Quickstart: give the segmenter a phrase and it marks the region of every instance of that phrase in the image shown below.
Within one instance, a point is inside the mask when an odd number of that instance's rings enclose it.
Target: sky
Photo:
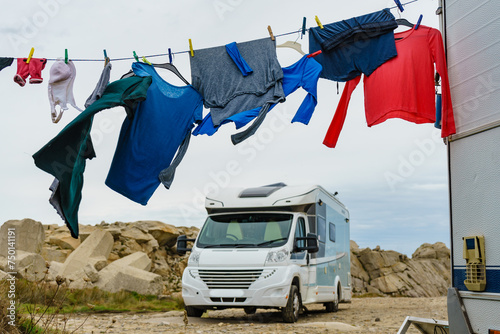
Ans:
[[[366,126],[362,85],[353,94],[345,124],[336,149],[327,148],[322,143],[340,98],[335,81],[320,79],[318,86],[318,104],[309,125],[290,122],[306,93],[299,89],[271,112],[255,135],[237,146],[231,144],[230,135],[236,132],[233,124],[224,125],[214,136],[192,136],[188,152],[176,172],[174,183],[169,190],[160,185],[146,206],[135,203],[108,188],[104,183],[114,152],[125,113],[122,108],[106,110],[96,115],[91,133],[98,158],[87,160],[79,217],[80,223],[94,225],[101,222],[157,220],[178,226],[202,226],[205,219],[204,198],[207,192],[218,192],[227,187],[252,187],[279,182],[291,185],[318,184],[330,191],[339,193],[338,197],[350,211],[351,237],[359,246],[397,251],[410,256],[423,243],[445,242],[449,247],[449,220],[446,149],[439,132],[432,124],[414,124],[398,119],[392,119],[370,128]],[[387,0],[358,0],[347,2],[325,0],[303,1],[249,0],[130,1],[126,0],[89,1],[67,0],[41,0],[4,3],[0,16],[0,57],[27,57],[31,48],[35,48],[34,58],[62,58],[67,48],[70,59],[103,59],[103,48],[111,58],[131,57],[134,50],[140,56],[166,53],[169,47],[174,53],[188,50],[188,39],[192,39],[194,50],[264,38],[270,24],[275,35],[299,30],[304,16],[308,26],[315,26],[315,14],[325,24],[365,14],[394,6],[394,2]],[[71,107],[56,125],[51,122],[47,90],[50,66],[54,63],[49,61],[43,73],[44,83],[20,87],[13,80],[17,68],[16,63],[0,72],[0,87],[2,101],[0,181],[0,224],[10,219],[32,218],[46,224],[64,224],[48,201],[53,177],[34,166],[32,156],[80,113]],[[81,108],[95,86],[103,68],[103,62],[75,62],[77,73],[74,88],[76,103]],[[406,6],[403,13],[392,10],[393,14],[414,23],[423,15],[422,25],[439,28],[436,0],[420,0]],[[293,64],[302,56],[293,49],[277,48],[278,60],[283,67]],[[175,54],[173,62],[185,78],[191,79],[188,53]],[[132,60],[112,62],[111,81],[117,80],[131,68]],[[277,38],[277,44],[297,40],[307,53],[309,37],[293,34]],[[183,84],[167,70],[158,70],[161,76],[173,84]],[[156,63],[168,62],[168,55],[149,59]]]

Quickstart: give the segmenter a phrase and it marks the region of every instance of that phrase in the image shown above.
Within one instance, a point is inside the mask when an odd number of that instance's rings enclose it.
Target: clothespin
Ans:
[[[32,47],[30,51],[29,55],[26,61],[26,64],[30,64],[29,63],[34,53],[34,48]]]
[[[171,50],[169,47],[168,50],[169,62],[171,65],[172,61],[172,55]]]
[[[153,65],[144,57],[146,56],[142,56],[142,58],[143,62],[148,64],[149,65]]]
[[[65,63],[68,64],[68,49],[65,49]]]
[[[397,6],[401,13],[402,12],[404,11],[404,8],[400,1],[401,0],[394,0]]]
[[[139,59],[135,51],[133,51],[133,55],[137,62],[139,62]]]
[[[306,17],[303,17],[303,21],[301,35],[301,40],[304,34],[305,36],[306,28]]]
[[[189,43],[190,53],[191,57],[194,57],[194,52],[192,44],[192,40],[190,39],[189,38]]]
[[[274,36],[270,25],[269,24],[267,28],[269,33],[269,34],[271,38],[271,40],[273,40],[274,42],[275,38]]]
[[[319,50],[313,53],[308,55],[307,58],[315,57],[316,56],[322,53],[322,50]]]
[[[319,16],[315,16],[315,20],[318,26],[322,29],[324,29],[324,27],[318,17]]]
[[[414,29],[416,30],[418,29],[423,17],[422,13],[419,17],[418,21],[415,26]]]
[[[104,66],[105,66],[110,62],[110,58],[108,57],[106,49],[103,50],[105,62]]]

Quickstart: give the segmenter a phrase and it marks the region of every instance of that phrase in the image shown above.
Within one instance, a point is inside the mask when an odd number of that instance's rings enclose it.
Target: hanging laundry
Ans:
[[[98,82],[94,90],[88,98],[85,103],[85,108],[87,108],[93,103],[101,97],[110,80],[110,75],[111,69],[112,67],[110,62],[108,62],[105,66],[102,72]]]
[[[7,67],[11,66],[11,65],[13,62],[14,58],[12,58],[0,57],[0,71]]]
[[[317,84],[322,68],[320,64],[313,58],[308,58],[307,54],[294,64],[288,67],[283,68],[283,89],[286,97],[301,87],[308,93],[301,104],[292,121],[292,122],[300,122],[307,125],[311,117],[317,104]],[[254,109],[238,113],[222,121],[221,125],[230,122],[234,122],[237,129],[241,128],[258,116],[260,108],[254,108]],[[214,126],[210,112],[195,129],[192,135],[199,135],[206,134],[210,136],[214,134],[219,128]],[[278,104],[273,104],[270,109],[274,108]]]
[[[28,58],[17,58],[17,72],[14,77],[14,81],[22,87],[26,84],[26,79],[30,76],[29,84],[38,84],[43,82],[43,79],[41,75],[42,70],[44,69],[47,61],[46,59],[32,58],[28,64],[26,62]]]
[[[50,68],[50,77],[48,87],[49,102],[51,106],[51,117],[53,123],[58,123],[62,116],[64,111],[70,109],[67,105],[68,103],[76,109],[81,112],[82,110],[76,106],[76,104],[73,93],[73,87],[76,74],[76,68],[71,60],[66,64],[64,60],[58,58]],[[59,106],[59,111],[56,110],[56,106]]]
[[[124,107],[128,116],[133,117],[138,103],[146,98],[147,90],[152,81],[150,77],[133,77],[116,81],[108,85],[101,98],[94,103],[80,114],[55,137],[32,156],[37,167],[54,176],[60,182],[57,188],[58,196],[51,196],[51,201],[59,201],[63,217],[73,237],[77,238],[79,233],[78,224],[78,209],[82,198],[83,176],[87,159],[93,159],[96,155],[91,141],[90,132],[94,115],[102,110],[119,106]]]
[[[131,65],[135,76],[152,78],[152,84],[148,90],[146,100],[140,103],[133,119],[128,118],[124,120],[120,133],[117,146],[111,166],[105,184],[112,189],[135,202],[146,205],[148,201],[161,182],[168,190],[173,180],[175,169],[186,152],[194,123],[202,120],[203,101],[202,97],[191,85],[181,86],[175,86],[169,83],[159,76],[154,67],[145,63],[135,62]],[[177,150],[177,158],[173,158]]]
[[[255,131],[262,122],[271,105],[284,101],[285,97],[282,85],[283,72],[277,59],[275,42],[268,38],[241,43],[236,45],[240,55],[254,72],[244,77],[227,51],[225,46],[196,50],[194,57],[190,57],[193,87],[203,95],[205,108],[209,108],[214,126],[220,125],[223,120],[240,112],[256,108],[260,108],[258,116],[242,136],[242,138]],[[233,136],[232,139],[234,144],[238,143],[238,138]]]
[[[426,123],[434,123],[436,119],[434,72],[435,67],[442,79],[442,129],[441,136],[446,137],[456,132],[453,113],[443,42],[440,32],[436,29],[420,25],[418,30],[413,29],[395,34],[398,56],[390,60],[378,68],[369,76],[364,76],[365,111],[368,127],[381,123],[390,118],[400,118],[417,124]],[[323,142],[327,147],[335,147],[345,119],[351,94],[360,80],[360,76],[346,83],[346,84],[334,117]]]
[[[324,51],[315,58],[323,67],[321,78],[337,81],[348,81],[363,73],[368,76],[378,67],[388,60],[397,55],[393,31],[398,26],[389,9],[385,9],[380,11],[325,25],[323,29],[319,27],[313,27],[309,29],[309,52],[313,53],[319,50]]]

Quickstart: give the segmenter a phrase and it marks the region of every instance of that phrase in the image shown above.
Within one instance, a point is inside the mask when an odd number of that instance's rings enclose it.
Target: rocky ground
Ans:
[[[130,314],[73,315],[67,321],[66,328],[72,330],[82,325],[75,333],[97,334],[102,333],[132,333],[136,334],[167,333],[266,333],[353,333],[396,333],[408,315],[438,320],[447,320],[446,297],[424,298],[411,298],[378,297],[374,298],[354,298],[351,304],[341,304],[338,313],[326,313],[321,305],[313,305],[309,307],[309,312],[302,314],[297,323],[293,324],[283,324],[280,312],[273,310],[258,310],[255,315],[247,316],[242,310],[232,309],[217,311],[210,311],[201,318],[188,318],[188,326],[184,324],[183,312],[175,311],[164,313]],[[420,333],[415,328],[411,327],[408,333]],[[64,322],[60,319],[61,328]]]

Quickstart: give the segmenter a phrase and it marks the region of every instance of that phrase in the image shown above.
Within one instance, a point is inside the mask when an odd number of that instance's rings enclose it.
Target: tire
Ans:
[[[201,317],[205,311],[206,310],[190,306],[185,306],[185,309],[187,313],[187,316],[192,317]]]
[[[335,312],[337,312],[339,308],[339,289],[337,289],[337,292],[335,296],[335,300],[331,302],[324,303],[325,309],[326,307],[326,312],[330,313]]]
[[[296,285],[292,285],[290,291],[288,300],[286,306],[282,308],[282,317],[285,323],[293,323],[297,321],[299,317],[299,313],[301,306],[300,297],[298,289]]]
[[[252,306],[248,306],[250,307],[244,307],[244,311],[247,315],[251,315],[256,313],[257,308]]]

